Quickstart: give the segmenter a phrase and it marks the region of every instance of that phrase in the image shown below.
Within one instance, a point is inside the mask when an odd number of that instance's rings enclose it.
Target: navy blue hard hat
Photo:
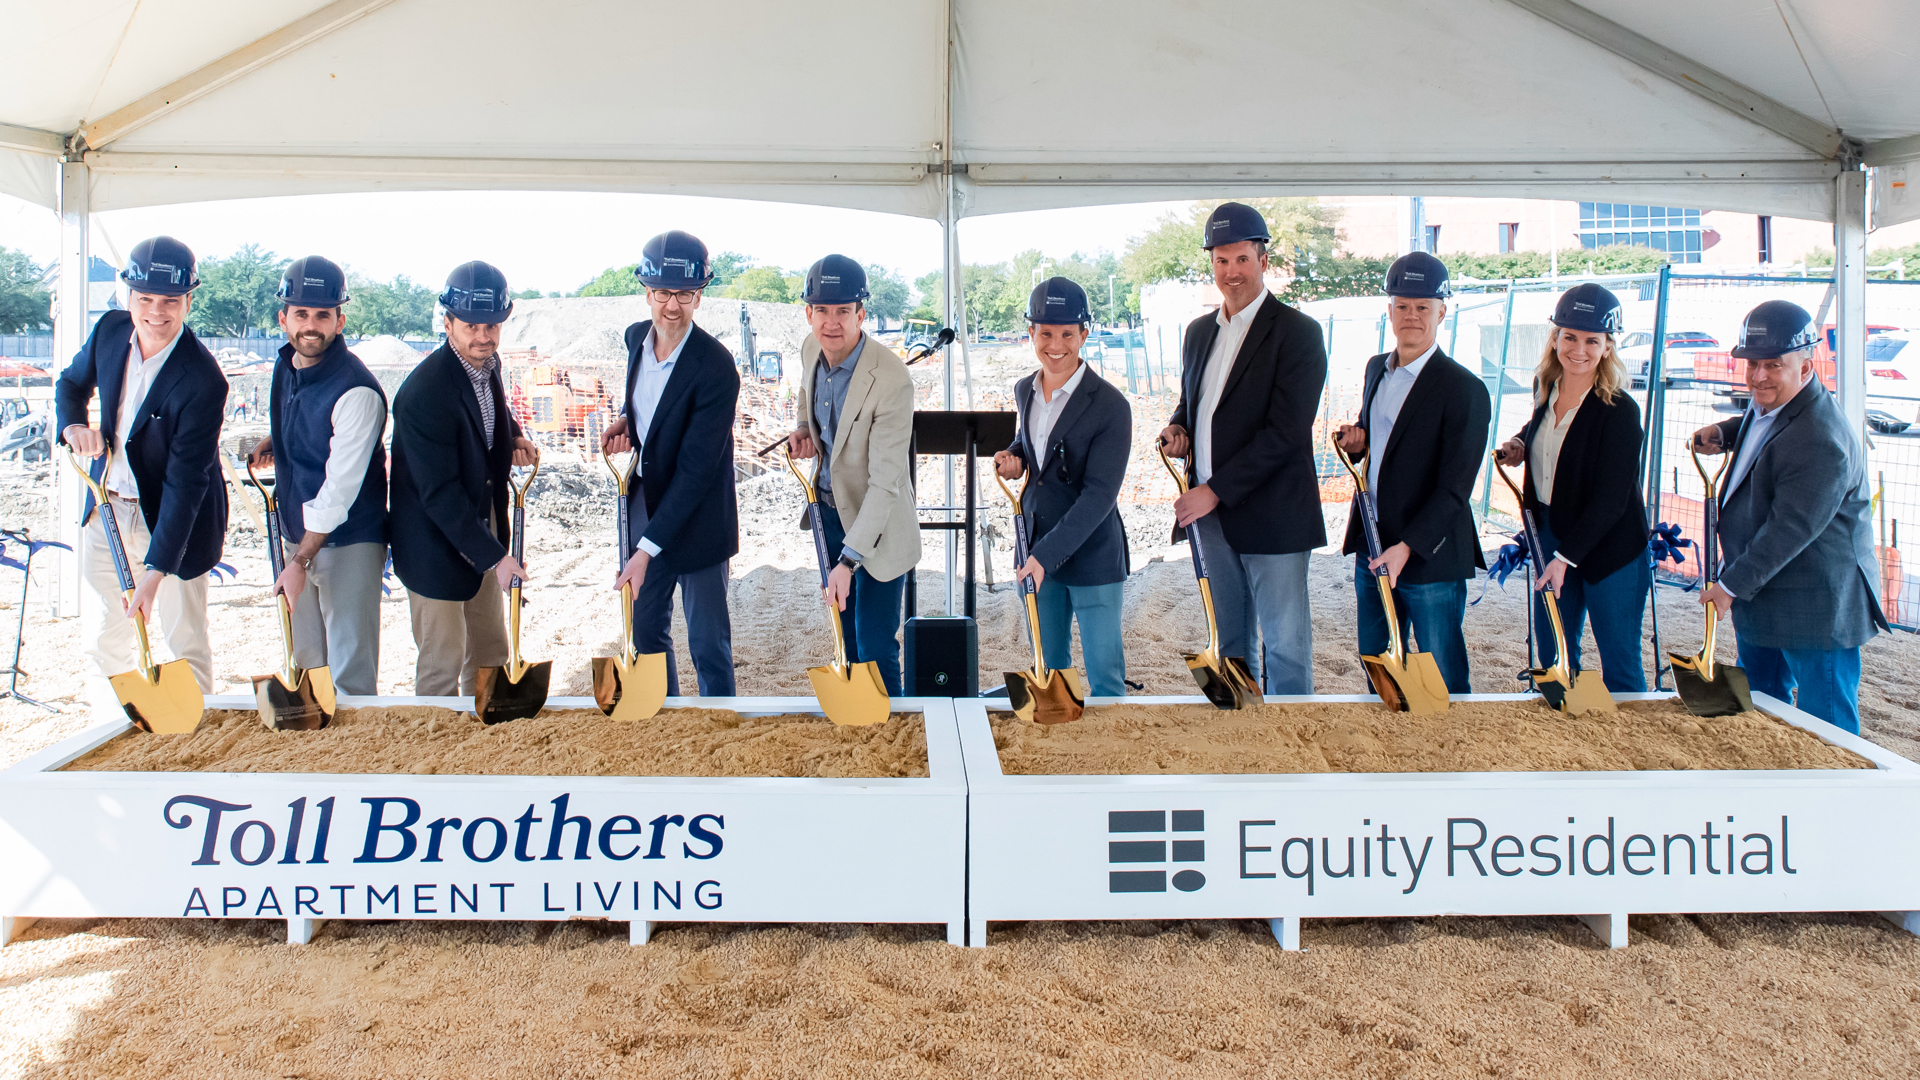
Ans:
[[[1742,359],[1770,359],[1813,346],[1818,342],[1818,334],[1811,315],[1803,308],[1789,301],[1775,300],[1762,303],[1750,311],[1743,322],[1739,343],[1731,352],[1734,357]]]
[[[844,255],[830,254],[815,262],[809,269],[805,278],[803,302],[812,305],[846,304],[862,302],[870,296],[865,270],[858,262]]]
[[[284,271],[276,296],[289,307],[323,308],[338,308],[348,301],[345,272],[342,267],[327,258],[315,255],[293,260]]]
[[[511,313],[513,302],[504,273],[491,264],[478,260],[460,264],[449,275],[445,289],[438,302],[453,317],[463,322],[477,324],[495,324],[505,321]]]
[[[1385,279],[1385,292],[1388,296],[1414,298],[1444,299],[1451,295],[1448,271],[1441,261],[1429,253],[1416,251],[1400,257],[1391,264]]]
[[[646,287],[678,291],[704,288],[712,281],[708,252],[703,242],[689,233],[679,230],[672,230],[647,240],[634,274]]]
[[[169,236],[164,235],[140,241],[134,246],[120,278],[131,290],[156,295],[176,296],[188,294],[199,285],[194,254],[185,244]]]
[[[1025,317],[1029,323],[1047,325],[1086,324],[1092,321],[1088,297],[1081,285],[1066,277],[1056,276],[1044,280],[1031,291]]]
[[[1239,202],[1226,202],[1215,208],[1207,220],[1203,235],[1203,249],[1210,250],[1216,246],[1245,241],[1258,241],[1264,243],[1270,241],[1270,233],[1264,217],[1253,207]]]
[[[1580,284],[1566,291],[1559,299],[1550,321],[1556,326],[1577,331],[1619,334],[1624,328],[1624,313],[1621,303],[1615,294],[1598,284],[1589,282]]]

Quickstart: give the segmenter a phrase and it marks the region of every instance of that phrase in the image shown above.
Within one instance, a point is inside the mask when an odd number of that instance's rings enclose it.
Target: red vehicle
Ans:
[[[1746,362],[1725,351],[1699,351],[1693,353],[1693,383],[1708,384],[1718,394],[1732,397],[1735,405],[1744,408],[1749,396],[1746,387]],[[1837,392],[1837,381],[1835,355],[1837,328],[1832,324],[1828,324],[1822,337],[1815,345],[1815,371],[1828,390]],[[1869,324],[1868,335],[1900,329],[1892,325]]]

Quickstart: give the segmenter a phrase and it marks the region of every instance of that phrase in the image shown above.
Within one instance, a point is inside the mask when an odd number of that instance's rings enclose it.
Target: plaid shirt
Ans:
[[[492,380],[499,367],[498,353],[487,359],[485,364],[477,368],[462,357],[463,367],[473,386],[482,416],[486,442],[489,449],[493,447],[496,424],[495,404],[491,391]],[[449,347],[459,357],[459,350],[449,343]]]

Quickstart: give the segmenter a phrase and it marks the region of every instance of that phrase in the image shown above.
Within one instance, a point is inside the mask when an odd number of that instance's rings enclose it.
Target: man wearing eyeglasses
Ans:
[[[678,583],[698,689],[702,697],[734,696],[735,686],[727,596],[729,561],[739,550],[738,514],[734,484],[732,432],[740,381],[731,352],[693,321],[712,273],[706,246],[694,236],[676,229],[648,240],[634,274],[644,285],[652,319],[631,325],[625,335],[629,361],[623,412],[601,437],[604,453],[625,453],[639,436],[638,474],[629,492],[629,534],[621,542],[630,552],[614,584],[632,587],[634,645],[639,653],[667,653],[668,695],[680,694],[671,636],[671,601]]]

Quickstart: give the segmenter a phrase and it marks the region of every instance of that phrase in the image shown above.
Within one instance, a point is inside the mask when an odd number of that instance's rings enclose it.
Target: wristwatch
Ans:
[[[851,571],[858,571],[861,565],[861,561],[843,553],[838,561],[838,565],[845,567]]]
[[[292,557],[292,561],[298,564],[304,572],[310,572],[312,567],[313,560],[313,556],[302,556],[296,553]]]

